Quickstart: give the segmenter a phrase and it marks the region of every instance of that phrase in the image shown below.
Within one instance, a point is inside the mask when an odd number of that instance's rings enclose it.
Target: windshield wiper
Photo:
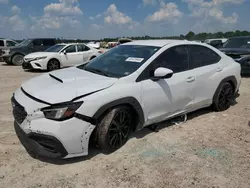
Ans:
[[[95,73],[109,77],[113,77],[112,76],[105,72],[97,69],[86,67],[83,69],[86,70],[90,72]]]

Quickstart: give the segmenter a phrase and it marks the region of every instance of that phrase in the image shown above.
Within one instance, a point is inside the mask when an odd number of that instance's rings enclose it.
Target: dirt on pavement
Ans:
[[[185,188],[189,187],[202,188],[250,188],[250,127],[249,123],[250,119],[250,78],[243,78],[240,90],[240,95],[237,99],[237,103],[228,110],[220,113],[212,112],[208,109],[200,110],[194,113],[190,114],[187,122],[181,125],[171,125],[168,123],[162,123],[158,132],[151,132],[147,129],[134,133],[124,147],[109,155],[100,154],[97,149],[91,149],[89,156],[75,159],[59,161],[42,161],[31,158],[20,143],[14,131],[10,99],[13,93],[20,85],[23,81],[43,73],[39,72],[24,72],[21,67],[11,66],[0,63],[0,124],[1,128],[0,133],[0,188],[33,188],[38,187],[55,188],[59,187],[64,188],[68,187],[77,188],[83,187],[110,188],[122,187],[127,188],[137,187],[142,188]]]

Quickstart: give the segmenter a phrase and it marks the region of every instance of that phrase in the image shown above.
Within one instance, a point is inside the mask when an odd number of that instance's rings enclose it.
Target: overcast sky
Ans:
[[[167,36],[185,34],[191,30],[195,32],[210,32],[236,30],[250,30],[250,0],[115,0],[21,0],[0,0],[0,37],[19,39],[37,37],[56,37],[90,39],[98,39],[106,37],[135,36],[149,35],[152,36]]]

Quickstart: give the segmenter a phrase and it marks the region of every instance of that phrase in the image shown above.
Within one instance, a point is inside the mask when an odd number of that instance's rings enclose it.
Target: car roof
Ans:
[[[162,47],[169,44],[199,44],[199,45],[202,43],[194,41],[182,40],[171,39],[169,40],[137,40],[130,42],[122,44],[120,45],[140,45],[151,46]]]
[[[57,40],[54,38],[27,38],[23,40],[48,40],[46,39],[53,40]]]
[[[87,45],[84,43],[59,43],[55,45],[77,45],[82,44]]]
[[[230,37],[234,39],[241,38],[250,38],[250,36],[237,36],[235,37]]]

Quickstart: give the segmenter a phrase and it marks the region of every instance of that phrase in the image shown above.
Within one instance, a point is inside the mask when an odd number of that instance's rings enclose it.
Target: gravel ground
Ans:
[[[0,63],[0,123],[1,128],[0,135],[0,187],[26,188],[45,187],[58,188],[70,187],[74,188],[85,187],[110,188],[115,187],[168,188],[185,188],[189,187],[212,188],[250,188],[250,127],[249,123],[250,105],[250,78],[243,78],[240,90],[240,96],[237,100],[237,103],[228,110],[221,113],[216,113],[212,112],[208,109],[198,111],[190,115],[187,122],[178,126],[167,123],[163,123],[158,132],[151,132],[146,129],[134,134],[124,147],[114,153],[107,155],[99,153],[98,150],[91,149],[89,156],[81,158],[62,161],[42,161],[31,158],[27,153],[18,140],[14,132],[10,100],[12,94],[20,85],[24,81],[34,76],[41,74],[36,72],[24,72],[21,67],[10,66]]]

